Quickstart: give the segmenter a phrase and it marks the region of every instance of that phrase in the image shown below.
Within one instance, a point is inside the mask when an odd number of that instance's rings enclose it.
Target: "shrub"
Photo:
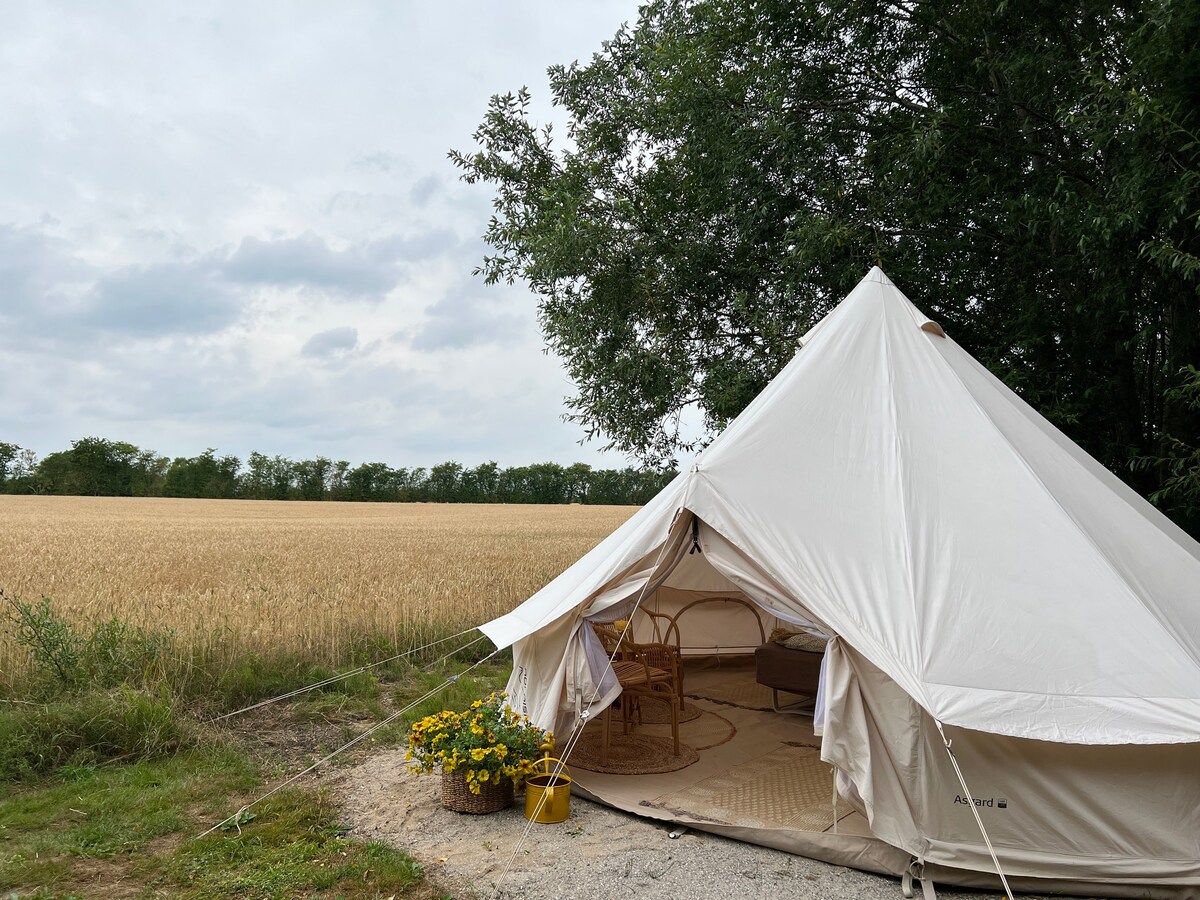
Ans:
[[[27,650],[34,664],[30,687],[45,697],[82,689],[111,688],[124,684],[146,687],[161,681],[164,665],[172,649],[174,636],[170,631],[148,631],[113,618],[99,622],[86,634],[54,611],[49,598],[44,597],[36,604],[25,602],[0,590],[0,598],[7,606],[7,617],[17,642]]]

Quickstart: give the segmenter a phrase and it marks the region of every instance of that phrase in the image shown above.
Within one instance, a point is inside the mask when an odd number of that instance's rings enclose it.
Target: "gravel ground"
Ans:
[[[411,853],[441,883],[449,886],[460,900],[500,897],[545,900],[572,898],[735,900],[758,897],[869,900],[902,897],[899,879],[878,876],[700,832],[688,832],[674,841],[663,824],[574,797],[570,819],[557,825],[534,825],[507,874],[503,874],[528,823],[523,816],[520,795],[514,808],[481,817],[445,811],[440,804],[440,779],[408,774],[401,752],[381,752],[339,775],[334,785],[354,834],[362,839],[383,841]],[[994,900],[1000,895],[948,891],[938,887],[938,898]]]

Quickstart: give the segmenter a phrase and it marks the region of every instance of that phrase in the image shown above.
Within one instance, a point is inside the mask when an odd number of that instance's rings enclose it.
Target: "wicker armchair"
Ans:
[[[611,665],[622,690],[620,699],[624,733],[628,733],[635,719],[640,720],[639,698],[648,697],[667,702],[671,709],[671,719],[674,754],[679,756],[679,717],[682,704],[682,671],[677,648],[661,643],[637,643],[628,638],[622,640],[620,632],[610,623],[592,623],[593,628],[612,661]],[[611,708],[605,711],[605,722],[602,759],[606,759],[610,740]]]
[[[648,647],[665,648],[651,653],[651,664],[671,671],[675,674],[681,711],[684,705],[683,666],[679,629],[677,617],[648,609],[639,610],[647,616],[651,624],[654,643],[642,645]]]

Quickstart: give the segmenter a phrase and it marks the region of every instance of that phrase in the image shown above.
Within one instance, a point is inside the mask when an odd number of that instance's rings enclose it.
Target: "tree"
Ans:
[[[569,402],[573,420],[644,461],[658,464],[696,446],[679,427],[685,409],[698,408],[709,435],[738,413],[796,351],[799,337],[876,262],[958,341],[1088,450],[1146,492],[1159,486],[1154,466],[1130,473],[1129,460],[1154,451],[1166,434],[1193,444],[1200,435],[1200,412],[1174,398],[1187,366],[1200,363],[1200,50],[1200,7],[1166,0],[1122,4],[1076,0],[1029,5],[867,0],[658,0],[643,7],[635,27],[623,27],[591,62],[550,69],[552,98],[568,117],[566,145],[530,120],[528,91],[495,96],[475,136],[478,150],[450,154],[468,182],[488,182],[496,192],[481,272],[488,281],[526,281],[539,296],[539,318],[550,346],[563,357],[579,392]]]
[[[574,503],[587,503],[589,500],[594,472],[588,464],[578,463],[569,467],[564,471],[565,485],[565,502]]]
[[[45,488],[37,479],[39,461],[36,452],[29,448],[22,448],[11,466],[8,487],[9,491],[13,493],[45,493]]]
[[[374,463],[363,463],[349,471],[346,481],[347,500],[360,501],[382,501],[396,498],[391,495],[392,470],[385,463],[378,462]]]
[[[14,475],[20,452],[22,448],[16,444],[0,441],[0,491],[6,491],[9,486]]]
[[[434,502],[454,502],[461,499],[460,480],[464,470],[461,464],[452,461],[436,465],[430,469],[427,481],[427,498]]]
[[[161,467],[154,453],[144,453],[132,444],[95,437],[86,437],[72,442],[71,450],[51,454],[39,463],[35,479],[45,492],[57,494],[111,496],[133,496],[135,486],[144,487]]]
[[[171,462],[164,479],[162,490],[163,496],[217,499],[229,499],[237,496],[239,485],[238,475],[241,465],[237,457],[228,455],[217,458],[215,448],[209,448],[195,458],[176,458]]]
[[[1161,476],[1161,486],[1150,499],[1162,506],[1178,520],[1188,524],[1200,521],[1200,444],[1189,444],[1170,435],[1164,435],[1163,448],[1159,455],[1140,459],[1137,463],[1139,468],[1156,468]],[[1188,368],[1185,383],[1171,391],[1170,400],[1200,411],[1200,369]]]
[[[350,467],[349,461],[340,460],[333,464],[329,479],[329,498],[333,500],[345,500],[347,480]]]
[[[469,472],[473,491],[473,502],[498,502],[499,478],[500,472],[498,464],[494,461],[488,461],[479,465]],[[464,478],[468,473],[464,473]]]
[[[295,478],[298,486],[301,499],[308,500],[321,500],[325,499],[333,471],[333,463],[329,459],[319,455],[315,460],[305,460],[295,463]]]

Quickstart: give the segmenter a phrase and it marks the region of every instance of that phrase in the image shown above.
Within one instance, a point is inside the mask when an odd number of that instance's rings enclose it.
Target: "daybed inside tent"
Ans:
[[[584,792],[616,807],[841,864],[939,882],[1000,888],[996,862],[1013,888],[1120,896],[1191,896],[1200,890],[1200,546],[1022,402],[915,308],[877,268],[804,338],[794,359],[702,455],[645,508],[530,600],[482,629],[499,646],[513,646],[512,703],[558,734],[560,749],[595,754],[606,723],[616,737],[603,762],[574,772]],[[636,736],[671,735],[671,705],[620,687],[630,670],[613,633],[630,646],[677,643],[684,664],[679,756],[649,762],[639,774]],[[768,638],[779,626],[825,639],[815,699],[771,693],[792,674]]]

